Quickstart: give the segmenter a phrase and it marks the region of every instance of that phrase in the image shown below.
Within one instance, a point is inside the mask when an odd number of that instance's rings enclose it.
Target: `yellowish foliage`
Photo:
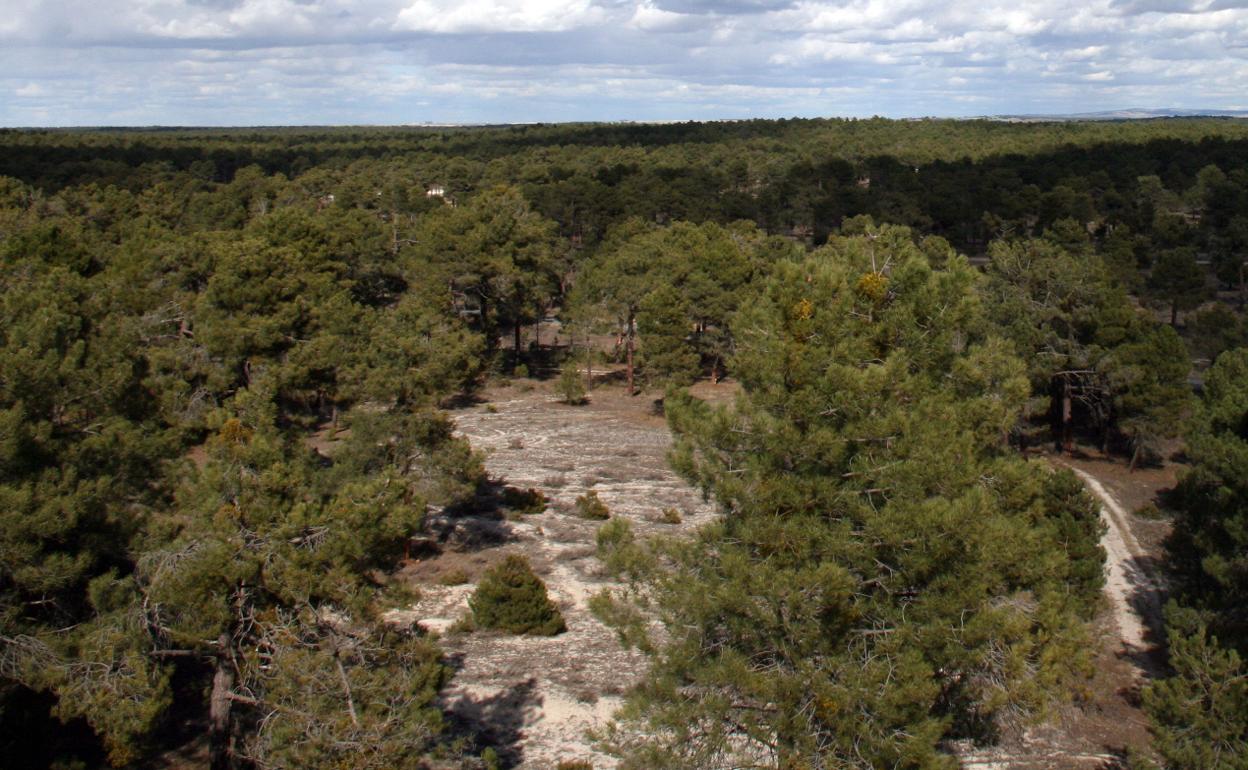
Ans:
[[[856,283],[855,289],[858,294],[878,304],[886,298],[888,290],[889,280],[883,273],[873,271],[863,274]]]

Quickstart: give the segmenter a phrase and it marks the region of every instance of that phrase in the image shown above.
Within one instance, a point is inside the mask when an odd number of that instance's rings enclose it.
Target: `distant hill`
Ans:
[[[1084,121],[1104,121],[1191,117],[1213,117],[1248,118],[1248,110],[1190,109],[1168,108],[1149,109],[1139,108],[1081,113],[1059,114],[1030,114],[987,116],[987,119],[1008,122]]]

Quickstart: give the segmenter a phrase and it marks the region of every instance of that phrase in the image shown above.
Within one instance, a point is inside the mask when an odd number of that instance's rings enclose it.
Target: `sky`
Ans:
[[[286,125],[646,121],[874,115],[896,117],[1071,113],[1139,107],[1248,109],[1248,0],[973,0],[849,0],[845,2],[770,0],[59,0],[0,0],[0,126],[144,125]]]

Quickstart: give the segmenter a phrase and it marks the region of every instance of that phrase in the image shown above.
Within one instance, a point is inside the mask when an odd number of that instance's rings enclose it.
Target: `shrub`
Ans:
[[[560,488],[566,486],[568,482],[567,477],[561,473],[545,477],[541,482],[543,486],[553,488]]]
[[[486,770],[500,770],[502,766],[501,761],[497,752],[493,747],[486,747],[482,752],[480,756],[482,762]]]
[[[523,363],[517,365],[514,370],[514,376],[518,378],[528,378],[530,374],[528,367]]]
[[[516,513],[528,515],[541,513],[546,510],[548,501],[545,495],[540,491],[531,487],[526,490],[522,490],[512,487],[506,487],[503,492],[503,505]]]
[[[438,579],[438,583],[444,586],[453,586],[462,585],[469,582],[469,576],[463,569],[455,568],[441,575]]]
[[[594,766],[590,761],[584,760],[563,760],[558,763],[556,770],[594,770]]]
[[[673,507],[664,508],[659,519],[660,523],[673,524],[678,524],[682,523],[682,517],[679,511]]]
[[[595,520],[607,520],[610,516],[609,509],[593,489],[578,497],[575,502],[577,516],[581,518]]]
[[[1149,520],[1161,520],[1167,518],[1167,514],[1154,502],[1148,502],[1138,508],[1134,511],[1134,516]]]
[[[587,402],[584,382],[575,363],[569,360],[562,366],[559,379],[556,384],[556,391],[564,403],[571,405],[581,405]]]
[[[617,517],[599,528],[596,539],[597,545],[596,553],[608,574],[615,576],[625,576],[632,580],[636,580],[651,572],[654,565],[653,555],[646,548],[639,546],[627,519]]]
[[[501,630],[517,634],[554,635],[566,630],[566,624],[557,606],[549,599],[546,587],[523,556],[511,554],[485,572],[469,603],[474,623],[477,627]]]
[[[625,519],[615,519],[599,528],[596,537],[596,543],[599,554],[610,551],[623,544],[632,542],[633,534],[629,522]]]

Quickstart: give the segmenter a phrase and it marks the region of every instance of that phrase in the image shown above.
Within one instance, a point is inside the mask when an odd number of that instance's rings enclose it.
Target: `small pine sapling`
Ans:
[[[566,631],[566,624],[559,609],[548,597],[546,586],[533,571],[527,559],[517,554],[511,554],[485,572],[469,603],[474,624],[478,628],[496,629],[516,634],[551,636]]]
[[[581,405],[587,402],[585,385],[575,362],[570,360],[562,366],[559,379],[556,384],[556,390],[562,402],[569,405]]]

